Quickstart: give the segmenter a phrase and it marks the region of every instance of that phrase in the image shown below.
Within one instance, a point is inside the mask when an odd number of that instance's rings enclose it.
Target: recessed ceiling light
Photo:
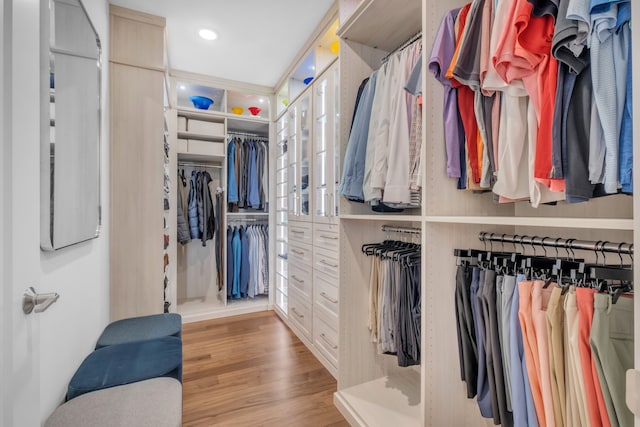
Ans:
[[[199,33],[200,37],[206,40],[213,40],[217,39],[218,35],[213,30],[207,29],[200,29],[198,35]]]
[[[260,103],[264,103],[264,99],[262,98],[260,98],[259,101]]]
[[[181,85],[178,87],[182,90],[185,90],[186,88],[186,86],[185,85]]]

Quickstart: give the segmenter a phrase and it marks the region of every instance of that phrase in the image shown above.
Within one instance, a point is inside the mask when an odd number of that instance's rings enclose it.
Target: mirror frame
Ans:
[[[52,21],[55,17],[55,3],[68,3],[63,0],[40,0],[40,7],[40,78],[41,92],[40,113],[41,122],[40,143],[40,180],[41,184],[40,195],[41,202],[40,213],[41,222],[40,233],[40,246],[43,251],[54,251],[99,237],[102,222],[101,201],[101,157],[102,105],[103,101],[102,92],[102,46],[99,35],[84,5],[81,0],[75,0],[81,9],[95,38],[96,58],[73,52],[61,50],[52,45],[51,40]],[[95,231],[71,238],[64,239],[55,235],[55,204],[56,196],[60,196],[60,190],[56,191],[55,181],[50,177],[55,170],[55,149],[51,140],[51,127],[60,116],[59,111],[55,107],[55,92],[51,93],[51,79],[55,79],[55,74],[51,69],[51,56],[59,53],[96,60],[97,96],[97,103],[95,111],[97,115],[95,134],[95,140],[87,143],[95,143],[96,156],[86,160],[90,164],[95,162],[96,175],[90,178],[96,181],[95,193],[96,206],[90,206],[89,210],[96,209]],[[54,119],[51,118],[52,109],[51,105],[52,99],[54,103]],[[82,195],[74,193],[75,200]],[[56,133],[53,140],[58,143]]]

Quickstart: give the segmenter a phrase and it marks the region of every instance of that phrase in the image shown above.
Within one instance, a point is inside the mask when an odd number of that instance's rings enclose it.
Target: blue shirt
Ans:
[[[373,71],[364,89],[358,104],[344,159],[342,178],[339,188],[339,194],[353,200],[364,201],[363,183],[364,179],[366,152],[368,137],[369,126],[375,90],[377,71]]]
[[[235,170],[235,143],[231,140],[228,146],[228,177],[227,181],[228,183],[227,188],[228,186],[227,203],[236,203],[239,201],[238,192],[238,186],[236,181]]]

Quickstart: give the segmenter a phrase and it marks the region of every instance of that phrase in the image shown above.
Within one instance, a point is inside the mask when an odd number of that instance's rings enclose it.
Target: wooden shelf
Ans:
[[[269,213],[270,212],[228,212],[225,214],[229,217],[235,217],[254,216],[261,216],[268,217]]]
[[[338,217],[342,220],[354,220],[377,221],[383,221],[412,222],[421,221],[422,217],[415,215],[398,215],[378,214],[374,215],[368,214],[363,215],[357,214],[345,214]]]
[[[334,403],[345,418],[351,425],[373,427],[404,426],[402,427],[421,426],[420,381],[419,373],[411,370],[403,374],[382,377],[374,380],[338,391],[334,394]]]
[[[513,217],[491,216],[426,216],[426,221],[432,223],[449,223],[472,224],[503,225],[564,228],[593,229],[607,230],[633,230],[633,219],[605,218],[576,218],[554,217]]]
[[[225,135],[220,136],[208,135],[185,131],[178,131],[177,134],[178,139],[190,139],[206,141],[215,142],[225,142]]]
[[[421,30],[422,20],[421,3],[414,0],[363,0],[350,16],[337,31],[337,35],[346,40],[351,40],[372,47],[387,51],[392,51]]]
[[[196,120],[212,121],[222,123],[227,113],[211,110],[203,110],[194,108],[182,107],[178,107],[177,112],[178,116],[181,116]]]
[[[208,163],[206,164],[219,165],[225,163],[225,156],[223,155],[219,156],[205,155],[190,153],[184,153],[178,152],[178,162],[184,161],[191,162]]]

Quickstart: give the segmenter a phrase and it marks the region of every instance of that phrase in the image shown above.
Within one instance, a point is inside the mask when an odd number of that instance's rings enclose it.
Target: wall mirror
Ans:
[[[55,250],[97,237],[99,233],[101,217],[100,204],[100,137],[101,45],[98,35],[81,1],[77,0],[42,0],[41,29],[41,88],[41,248],[48,251]]]

